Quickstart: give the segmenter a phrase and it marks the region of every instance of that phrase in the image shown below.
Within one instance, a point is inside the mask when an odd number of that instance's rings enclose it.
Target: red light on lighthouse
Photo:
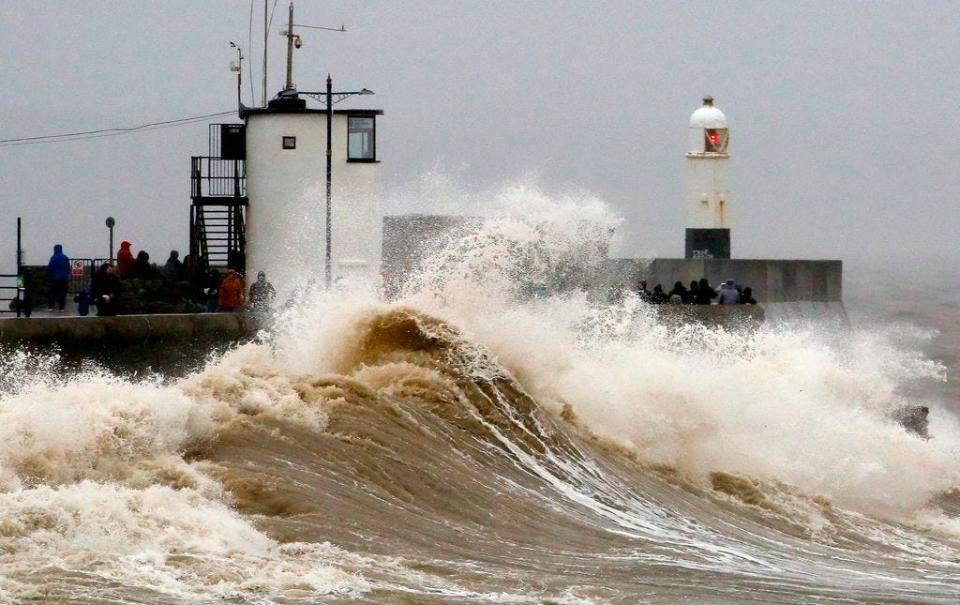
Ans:
[[[726,153],[728,138],[726,129],[705,129],[704,132],[705,136],[704,147],[704,152],[721,153]]]

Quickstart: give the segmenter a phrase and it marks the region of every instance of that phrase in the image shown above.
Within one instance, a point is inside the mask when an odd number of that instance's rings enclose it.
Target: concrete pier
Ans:
[[[842,261],[836,260],[716,259],[676,259],[654,258],[650,259],[610,259],[606,261],[604,273],[599,279],[601,287],[622,286],[628,288],[635,288],[639,280],[646,280],[650,290],[658,283],[668,292],[677,280],[688,286],[691,281],[706,277],[714,288],[731,277],[738,284],[751,287],[755,298],[762,303],[807,302],[842,302]]]
[[[55,355],[58,360],[56,372],[67,374],[85,370],[91,362],[122,375],[134,377],[160,373],[167,378],[183,376],[204,366],[211,355],[251,340],[256,336],[259,326],[257,315],[242,313],[206,313],[202,314],[173,314],[131,315],[111,317],[44,317],[0,319],[0,354],[8,355],[15,351],[38,355]]]
[[[188,343],[197,340],[237,340],[251,337],[256,333],[258,323],[255,316],[242,313],[206,313],[202,314],[178,314],[132,315],[109,317],[68,317],[12,318],[0,319],[0,345],[55,345],[72,348],[99,345],[120,345],[125,346],[164,343]]]

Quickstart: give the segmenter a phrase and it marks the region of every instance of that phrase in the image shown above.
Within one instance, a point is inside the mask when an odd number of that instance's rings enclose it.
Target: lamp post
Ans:
[[[114,248],[114,233],[115,219],[111,216],[106,218],[105,224],[109,231],[109,249],[108,258],[111,264],[113,262]]]
[[[332,263],[331,259],[332,253],[332,130],[333,108],[334,103],[339,102],[353,95],[371,95],[375,93],[371,90],[364,88],[359,91],[347,91],[333,92],[332,87],[332,78],[329,73],[326,80],[326,89],[323,93],[317,92],[305,92],[299,93],[318,99],[322,98],[326,105],[326,203],[325,238],[326,242],[325,253],[325,287],[329,290],[332,284]]]
[[[229,44],[231,48],[236,48],[238,53],[238,61],[235,63],[231,62],[230,70],[237,73],[237,90],[238,112],[243,110],[241,91],[242,87],[242,76],[243,62],[244,58],[242,52],[242,48],[234,42],[231,41]]]

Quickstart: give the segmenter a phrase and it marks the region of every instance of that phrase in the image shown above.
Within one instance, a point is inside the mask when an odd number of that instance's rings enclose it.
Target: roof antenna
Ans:
[[[267,75],[268,65],[268,34],[270,26],[270,22],[268,22],[268,12],[267,8],[268,0],[263,0],[263,57],[262,92],[261,103],[264,108],[267,104],[267,83],[268,79]]]
[[[295,24],[293,20],[294,10],[292,1],[289,6],[288,28],[280,33],[287,37],[287,73],[286,84],[284,92],[295,92],[295,86],[293,80],[293,49],[302,47],[303,42],[299,35],[294,33],[294,27],[299,27],[311,29],[317,29],[330,31],[343,32],[347,31],[343,24],[338,28],[299,24]]]

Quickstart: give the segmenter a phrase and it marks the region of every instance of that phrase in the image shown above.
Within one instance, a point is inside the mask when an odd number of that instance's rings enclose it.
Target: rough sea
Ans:
[[[612,305],[578,290],[536,299],[521,295],[526,286],[575,265],[588,272],[596,260],[590,238],[608,228],[601,216],[559,203],[538,217],[505,216],[487,221],[479,236],[440,248],[408,288],[390,303],[363,287],[306,292],[256,341],[208,357],[194,369],[133,373],[92,363],[64,374],[59,357],[4,350],[0,370],[0,599],[4,603],[304,604],[309,603],[957,603],[960,599],[960,464],[958,300],[924,297],[905,316],[896,306],[850,295],[850,321],[784,322],[740,330],[661,324],[652,308],[628,294]],[[930,440],[911,435],[889,418],[893,409],[908,404],[931,407]]]

